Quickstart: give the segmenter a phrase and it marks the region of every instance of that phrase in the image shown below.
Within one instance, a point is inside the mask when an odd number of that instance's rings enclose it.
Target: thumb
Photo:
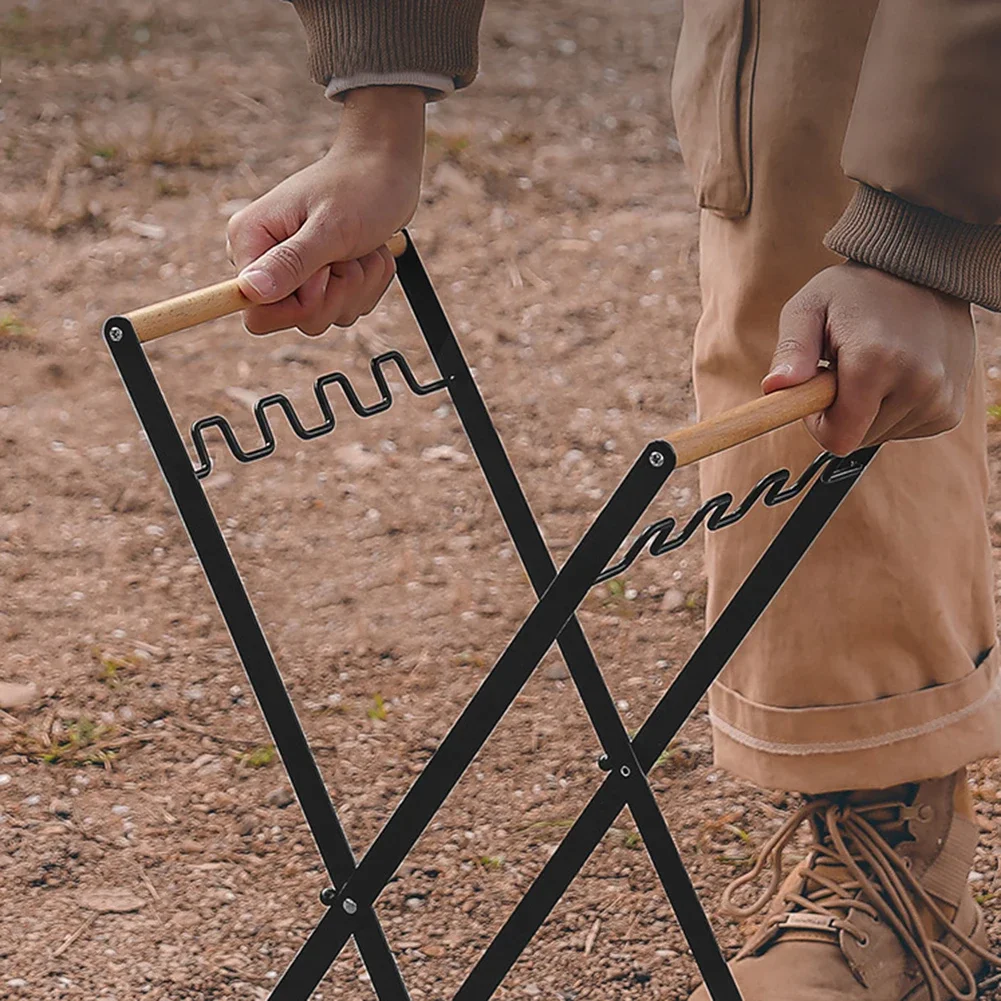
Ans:
[[[826,319],[826,308],[821,301],[805,302],[795,296],[784,307],[780,316],[778,342],[772,358],[769,373],[762,381],[762,391],[767,394],[776,390],[804,383],[816,375],[823,348]]]
[[[285,298],[300,288],[310,277],[332,261],[340,259],[335,255],[338,248],[332,247],[321,239],[320,227],[310,218],[299,230],[286,240],[271,248],[244,268],[238,276],[239,288],[255,304],[273,303]]]

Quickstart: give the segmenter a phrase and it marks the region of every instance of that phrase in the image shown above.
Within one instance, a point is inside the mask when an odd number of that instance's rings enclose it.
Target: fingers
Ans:
[[[762,391],[767,394],[776,390],[800,384],[815,376],[822,356],[826,319],[826,302],[804,291],[789,301],[780,314],[778,342],[772,358],[769,373],[762,382]]]
[[[248,264],[238,276],[241,291],[253,302],[260,304],[275,303],[291,295],[331,260],[339,258],[337,241],[332,239],[320,217],[313,216],[306,220],[302,227],[288,238],[269,249]]]
[[[296,327],[309,336],[322,335],[331,325],[350,326],[359,316],[368,314],[379,301],[395,272],[395,262],[390,252],[384,247],[358,260],[337,263],[324,267],[293,294],[278,302],[255,307],[245,312],[245,326],[250,333],[260,334]]]
[[[840,359],[837,371],[837,395],[833,404],[825,411],[806,419],[807,427],[822,447],[838,455],[846,455],[861,446],[880,412],[885,392],[885,380],[880,373],[869,368],[851,356]]]

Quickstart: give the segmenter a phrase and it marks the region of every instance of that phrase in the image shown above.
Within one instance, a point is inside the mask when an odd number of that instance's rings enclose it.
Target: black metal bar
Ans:
[[[332,963],[352,932],[358,907],[372,904],[441,806],[591,587],[595,575],[608,561],[656,495],[673,467],[669,445],[654,441],[643,450],[495,664],[370,847],[351,878],[339,889],[336,901],[331,905],[331,923],[313,934],[289,971],[315,976]],[[312,940],[322,937],[326,944],[327,956]]]
[[[841,461],[831,474],[815,483],[743,582],[636,735],[632,746],[643,770],[648,772],[711,685],[876,453],[877,448],[867,448]],[[490,996],[538,930],[625,805],[624,791],[609,775],[504,924],[456,994],[454,1001],[472,1001]]]
[[[645,775],[634,756],[630,740],[578,619],[572,616],[557,641],[599,740],[614,768],[628,776],[629,804],[646,848],[675,911],[701,971],[716,1001],[741,1001],[739,993]],[[556,575],[556,567],[481,394],[414,245],[407,234],[407,249],[397,260],[397,274],[423,336],[444,380],[465,432],[535,592],[540,596]]]
[[[116,316],[105,323],[104,334],[114,360],[222,614],[301,807],[332,881],[337,885],[347,880],[355,869],[353,854],[251,603],[145,353],[128,319]],[[381,998],[406,1001],[409,997],[374,911],[368,906],[359,915],[354,929],[359,950]],[[306,999],[312,988],[300,994],[302,986],[290,981],[287,999]]]
[[[330,907],[272,991],[275,1001],[305,1001],[353,934],[380,1001],[404,1001],[408,995],[373,908],[374,903],[554,641],[558,642],[612,771],[455,995],[455,1001],[487,1001],[625,805],[630,810],[714,1001],[741,1001],[646,775],[876,452],[872,447],[844,460],[821,455],[790,488],[785,469],[769,475],[730,513],[731,494],[708,500],[678,533],[671,518],[645,528],[616,565],[609,562],[675,466],[674,452],[663,442],[650,442],[558,572],[446,316],[408,235],[408,247],[398,261],[399,278],[443,379],[420,385],[401,354],[391,351],[372,360],[372,372],[383,399],[366,407],[342,372],[319,378],[314,387],[324,421],[307,429],[285,396],[272,393],[254,408],[264,444],[244,453],[224,418],[205,418],[191,429],[201,465],[194,469],[149,364],[128,320],[115,316],[104,326],[107,342],[218,603],[336,890],[323,899]],[[270,650],[199,481],[212,467],[201,432],[216,425],[236,457],[244,462],[270,454],[275,446],[265,408],[279,406],[300,439],[332,432],[335,421],[324,387],[337,381],[355,412],[368,417],[391,407],[392,397],[381,368],[388,361],[396,362],[410,390],[422,396],[446,387],[539,600],[444,740],[357,866]],[[626,569],[647,545],[654,556],[683,545],[703,521],[714,531],[742,518],[759,498],[769,506],[796,496],[822,468],[823,473],[714,624],[632,742],[574,612],[592,585]]]

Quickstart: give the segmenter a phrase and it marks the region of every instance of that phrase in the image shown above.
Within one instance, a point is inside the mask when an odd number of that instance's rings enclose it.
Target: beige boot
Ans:
[[[759,930],[736,956],[730,967],[746,1001],[973,1001],[977,994],[975,979],[989,964],[1001,965],[1001,959],[988,952],[983,916],[968,887],[968,877],[978,836],[977,824],[955,812],[954,797],[964,771],[944,779],[928,780],[873,803],[873,794],[842,794],[810,798],[767,843],[752,870],[735,881],[724,893],[724,908],[737,917],[748,917],[771,905]],[[809,820],[814,836],[808,856],[783,883],[782,854],[804,820]],[[732,904],[733,892],[756,880],[770,863],[772,876],[768,889],[747,908]],[[689,1001],[709,1001],[704,985]]]

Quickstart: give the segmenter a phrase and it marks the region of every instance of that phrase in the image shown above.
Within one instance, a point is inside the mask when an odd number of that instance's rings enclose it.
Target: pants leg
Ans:
[[[967,417],[956,430],[933,439],[888,444],[879,454],[709,694],[718,764],[763,786],[817,793],[849,788],[876,788],[951,773],[1001,748],[1001,731],[991,555],[985,508],[988,486],[982,377],[978,367],[969,394]],[[739,64],[730,78],[738,89],[736,141],[707,160],[699,151],[721,140],[684,102],[697,99],[697,86],[674,96],[687,161],[694,162],[702,203],[701,242],[703,313],[695,338],[695,389],[703,419],[756,396],[774,348],[779,314],[784,302],[817,272],[838,261],[820,242],[852,196],[852,185],[839,168],[840,149],[875,2],[847,5],[821,0],[747,0],[739,27]],[[739,498],[765,473],[784,466],[797,475],[820,450],[804,428],[798,424],[701,463],[703,496],[729,491]],[[708,618],[714,619],[788,515],[788,507],[759,508],[737,525],[707,536]],[[711,55],[720,35],[718,18],[713,32],[704,33],[705,53],[698,52],[698,26],[683,37],[678,59],[682,72]],[[725,0],[699,0],[699,17]],[[738,202],[743,176],[749,210]]]

